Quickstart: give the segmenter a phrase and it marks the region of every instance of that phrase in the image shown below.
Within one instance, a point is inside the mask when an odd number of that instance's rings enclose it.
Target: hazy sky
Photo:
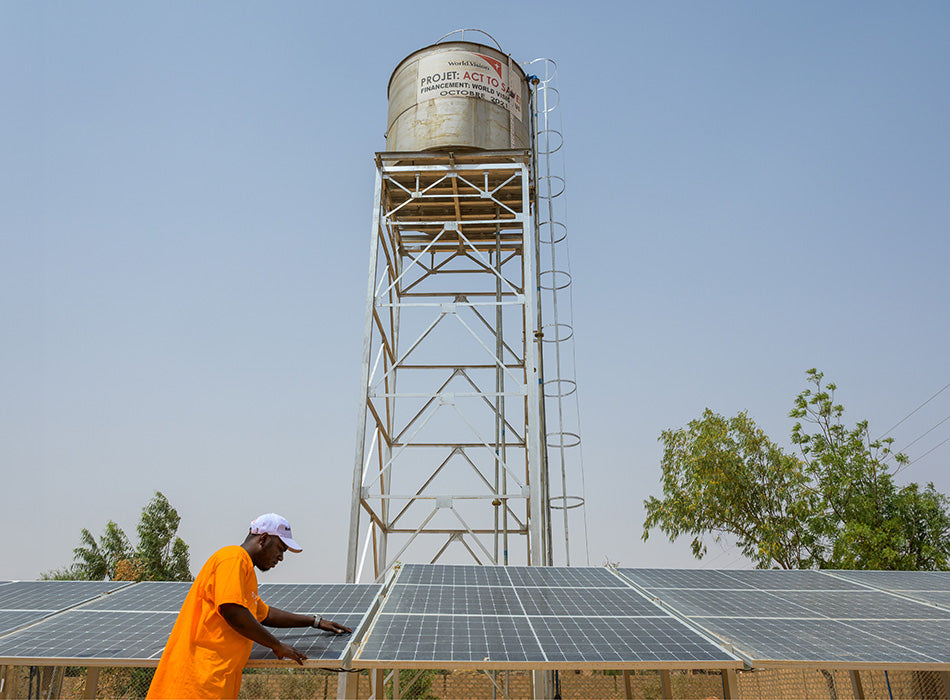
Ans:
[[[387,79],[402,57],[460,27],[484,28],[518,61],[550,56],[559,66],[579,390],[592,565],[608,559],[630,566],[748,566],[731,547],[696,563],[686,542],[668,543],[658,534],[642,544],[643,498],[659,492],[660,431],[683,425],[707,407],[728,415],[744,409],[776,439],[787,446],[792,402],[811,366],[838,383],[849,423],[867,417],[874,433],[884,432],[949,383],[947,310],[950,213],[950,4],[938,2],[686,3],[582,2],[367,3],[0,2],[0,506],[2,529],[13,536],[0,578],[30,578],[68,563],[82,526],[98,534],[111,518],[133,535],[141,507],[160,489],[180,512],[194,571],[216,547],[239,541],[253,516],[273,509],[289,518],[305,551],[265,577],[270,581],[343,581],[355,436],[375,152],[384,148]],[[910,446],[906,477],[950,492],[949,420]],[[900,449],[950,415],[949,388],[893,431]]]

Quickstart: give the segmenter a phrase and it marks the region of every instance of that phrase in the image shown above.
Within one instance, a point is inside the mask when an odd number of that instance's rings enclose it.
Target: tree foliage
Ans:
[[[114,521],[110,520],[98,540],[84,527],[80,534],[80,545],[73,550],[74,560],[72,564],[43,574],[41,578],[63,580],[141,580],[190,581],[192,577],[189,568],[189,547],[177,534],[181,518],[161,492],[157,492],[143,509],[137,529],[139,543],[134,548],[124,532]]]
[[[701,418],[680,429],[663,431],[660,438],[664,445],[662,472],[663,499],[650,496],[645,502],[644,541],[656,527],[672,540],[680,536],[692,536],[692,553],[699,559],[706,553],[706,537],[718,541],[724,534],[733,538],[742,553],[758,567],[807,568],[950,569],[950,502],[930,484],[897,486],[894,471],[908,462],[905,455],[891,451],[892,439],[872,439],[866,420],[849,429],[842,421],[844,407],[835,402],[836,385],[823,383],[823,374],[814,368],[806,373],[809,386],[797,396],[790,416],[796,420],[790,435],[798,454],[787,453],[767,437],[744,412],[728,419],[707,409]]]

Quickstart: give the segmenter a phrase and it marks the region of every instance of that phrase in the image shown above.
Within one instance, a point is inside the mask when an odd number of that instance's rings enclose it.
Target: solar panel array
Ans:
[[[142,582],[137,584],[96,582],[94,587],[82,585],[94,582],[59,582],[63,591],[45,590],[43,582],[25,582],[14,596],[0,585],[0,606],[9,601],[19,604],[46,604],[45,620],[0,637],[0,663],[21,664],[40,659],[52,659],[75,661],[110,661],[116,665],[154,665],[160,657],[179,611],[191,584],[175,582]],[[258,589],[263,600],[277,608],[296,612],[320,614],[355,629],[362,623],[380,589],[376,584],[262,584]],[[350,636],[339,636],[310,628],[277,631],[277,636],[316,661],[341,661]],[[251,665],[264,665],[277,661],[269,649],[254,645]],[[18,612],[0,609],[0,622],[5,613]],[[23,624],[41,620],[35,616]]]
[[[404,565],[387,588],[374,584],[260,584],[261,598],[282,610],[320,614],[355,629],[355,635],[338,636],[309,628],[275,630],[278,637],[304,652],[316,666],[462,668],[738,668],[743,662],[732,653],[759,667],[809,665],[827,668],[899,667],[950,671],[950,572],[817,571],[621,569],[619,573],[600,568],[509,567]],[[0,581],[0,665],[156,665],[190,583],[148,582]],[[280,664],[269,650],[254,646],[250,666]]]
[[[406,565],[399,572],[356,657],[353,665],[379,667],[405,666],[422,667],[535,668],[567,665],[608,668],[657,668],[661,667],[712,668],[738,667],[740,661],[664,611],[608,570],[601,568],[498,567],[425,565]]]
[[[738,571],[691,571],[648,569],[620,569],[621,574],[644,589],[662,605],[718,638],[722,643],[758,665],[785,666],[820,662],[826,667],[855,668],[872,665],[912,664],[919,668],[937,668],[950,662],[950,609],[936,606],[940,594],[950,590],[950,572],[834,572],[766,570]]]

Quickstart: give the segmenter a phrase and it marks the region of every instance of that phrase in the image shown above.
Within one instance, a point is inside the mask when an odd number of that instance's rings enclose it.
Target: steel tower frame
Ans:
[[[460,552],[466,560],[484,564],[550,564],[550,511],[545,459],[543,377],[541,353],[538,228],[533,206],[535,174],[530,150],[500,150],[469,153],[377,153],[358,423],[348,541],[347,582],[362,579],[371,550],[371,579],[379,579],[398,560],[442,562]]]

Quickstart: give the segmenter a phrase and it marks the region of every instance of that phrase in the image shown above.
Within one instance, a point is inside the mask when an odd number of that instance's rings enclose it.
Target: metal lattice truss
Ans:
[[[466,560],[484,564],[531,563],[533,551],[541,552],[545,513],[540,508],[543,413],[539,396],[537,239],[531,211],[530,155],[523,151],[493,151],[474,154],[378,153],[362,373],[361,398],[349,535],[348,581],[380,577],[395,561],[434,562],[461,552]]]

